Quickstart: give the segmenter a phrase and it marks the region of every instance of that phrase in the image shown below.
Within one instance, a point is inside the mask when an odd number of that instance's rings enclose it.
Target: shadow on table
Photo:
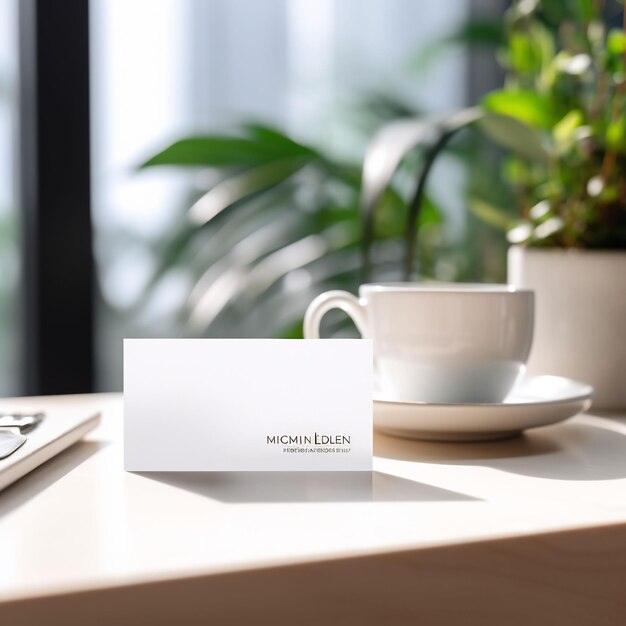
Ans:
[[[0,518],[19,507],[55,483],[109,443],[94,441],[79,441],[41,465],[0,492]]]
[[[375,438],[374,451],[376,456],[387,458],[449,465],[486,466],[507,472],[530,476],[560,480],[602,480],[626,478],[626,424],[623,420],[592,416],[581,416],[576,421],[533,430],[518,437],[501,441],[477,443],[445,443],[404,440],[377,433]]]
[[[138,475],[217,500],[230,503],[240,503],[333,502],[410,501],[468,501],[477,499],[466,495],[379,472],[142,472]]]

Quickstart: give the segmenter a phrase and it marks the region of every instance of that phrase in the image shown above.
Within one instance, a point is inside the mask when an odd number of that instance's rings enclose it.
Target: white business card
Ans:
[[[125,469],[129,471],[372,471],[372,396],[373,382],[371,341],[358,339],[307,340],[250,339],[125,339],[124,344],[124,403]]]

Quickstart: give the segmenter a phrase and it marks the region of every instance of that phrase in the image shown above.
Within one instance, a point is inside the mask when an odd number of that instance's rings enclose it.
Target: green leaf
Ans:
[[[595,7],[601,3],[591,0],[542,0],[540,5],[542,16],[551,26],[556,29],[567,21],[579,22],[582,21],[589,21],[594,18],[601,16],[601,10]]]
[[[542,136],[536,129],[529,126],[512,117],[496,114],[486,114],[484,118],[478,121],[478,125],[484,133],[497,143],[506,148],[529,160],[544,163],[548,162],[548,153],[544,146]]]
[[[540,69],[537,86],[545,92],[549,90],[554,82],[555,74],[553,63],[555,55],[555,37],[553,32],[540,22],[535,22],[530,29],[530,36],[533,41],[539,61]]]
[[[527,164],[526,162],[520,159],[515,155],[503,157],[501,169],[503,179],[513,186],[528,185],[530,173],[529,175]]]
[[[580,14],[583,19],[588,22],[592,20],[596,17],[598,12],[594,4],[594,0],[578,0]]]
[[[556,143],[562,146],[570,145],[574,138],[575,130],[583,124],[584,120],[582,111],[578,109],[575,109],[568,112],[553,128],[553,136]]]
[[[228,207],[254,194],[271,188],[281,183],[311,162],[312,157],[296,157],[269,162],[226,179],[217,184],[196,202],[190,209],[190,216],[193,222],[200,225],[205,224]]]
[[[383,190],[377,203],[374,219],[374,230],[381,239],[401,236],[404,232],[406,217],[407,204],[400,194],[390,185]]]
[[[461,25],[459,29],[447,38],[446,42],[471,45],[480,45],[492,47],[498,46],[504,43],[504,24],[502,20],[496,20],[492,21],[484,20],[474,20]]]
[[[157,165],[190,166],[211,166],[215,167],[234,166],[249,166],[263,163],[293,154],[292,150],[286,150],[285,146],[272,144],[256,139],[233,137],[211,136],[191,137],[177,141],[145,162],[141,167],[149,167]]]
[[[615,56],[618,56],[626,53],[626,33],[622,30],[616,29],[610,30],[607,40],[607,48],[610,53]]]
[[[301,320],[299,320],[288,327],[283,329],[279,334],[277,338],[284,339],[303,339],[303,324]]]
[[[552,125],[552,116],[549,103],[546,98],[535,92],[520,90],[514,91],[506,90],[492,91],[484,97],[482,103],[485,108],[492,112],[512,117],[529,125],[549,129]]]
[[[318,156],[317,152],[311,148],[295,141],[287,135],[272,127],[266,125],[254,123],[248,123],[243,125],[243,127],[249,137],[264,144],[275,147],[281,150],[284,154],[303,155],[313,155]]]
[[[610,123],[607,128],[606,137],[608,147],[613,150],[622,152],[626,152],[626,115],[623,115]]]
[[[492,226],[501,230],[506,231],[512,226],[511,221],[504,211],[501,209],[480,198],[470,198],[468,201],[471,211],[480,219],[484,222]]]
[[[424,196],[421,209],[419,214],[418,225],[421,229],[422,226],[436,224],[442,224],[444,220],[442,211],[429,196]]]
[[[602,191],[598,197],[602,201],[606,203],[611,203],[616,201],[619,197],[619,188],[615,185],[607,185]]]
[[[509,38],[509,59],[512,69],[517,72],[524,74],[528,74],[538,72],[541,68],[541,58],[533,42],[528,35],[517,32],[513,32]]]

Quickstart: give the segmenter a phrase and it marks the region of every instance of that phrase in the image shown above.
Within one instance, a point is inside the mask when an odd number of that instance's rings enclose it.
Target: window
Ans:
[[[21,391],[19,376],[20,371],[18,359],[20,345],[18,328],[20,297],[18,284],[19,268],[18,246],[19,232],[17,221],[17,132],[18,90],[17,86],[18,74],[18,41],[17,0],[0,0],[0,7],[0,395],[15,395]]]
[[[328,145],[340,155],[359,156],[377,121],[365,117],[356,124],[350,119],[359,101],[366,97],[399,102],[403,106],[429,110],[450,110],[465,105],[465,53],[460,49],[447,54],[427,69],[414,68],[420,50],[450,32],[467,17],[470,2],[454,0],[426,4],[407,0],[262,0],[251,2],[244,0],[92,0],[92,104],[94,217],[99,277],[103,300],[99,308],[98,343],[98,385],[105,389],[120,388],[122,336],[187,334],[192,331],[177,323],[175,313],[190,291],[190,278],[183,273],[172,274],[162,283],[150,309],[138,315],[133,309],[158,261],[154,254],[159,242],[183,215],[188,189],[198,183],[189,173],[166,169],[138,172],[137,165],[173,140],[195,133],[232,133],[241,122],[252,120],[273,124],[306,141]],[[455,188],[462,184],[462,172],[448,163],[445,184],[438,188],[452,214],[453,229],[463,228],[463,215]]]

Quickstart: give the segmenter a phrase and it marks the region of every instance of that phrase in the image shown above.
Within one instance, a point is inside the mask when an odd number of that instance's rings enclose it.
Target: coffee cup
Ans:
[[[361,285],[358,298],[346,291],[329,291],[313,299],[306,312],[304,322],[304,337],[319,338],[319,327],[324,314],[334,308],[341,309],[351,317],[362,337],[373,339],[376,393],[381,399],[437,403],[501,403],[524,372],[532,341],[534,317],[534,295],[533,291],[496,284],[381,283]]]

